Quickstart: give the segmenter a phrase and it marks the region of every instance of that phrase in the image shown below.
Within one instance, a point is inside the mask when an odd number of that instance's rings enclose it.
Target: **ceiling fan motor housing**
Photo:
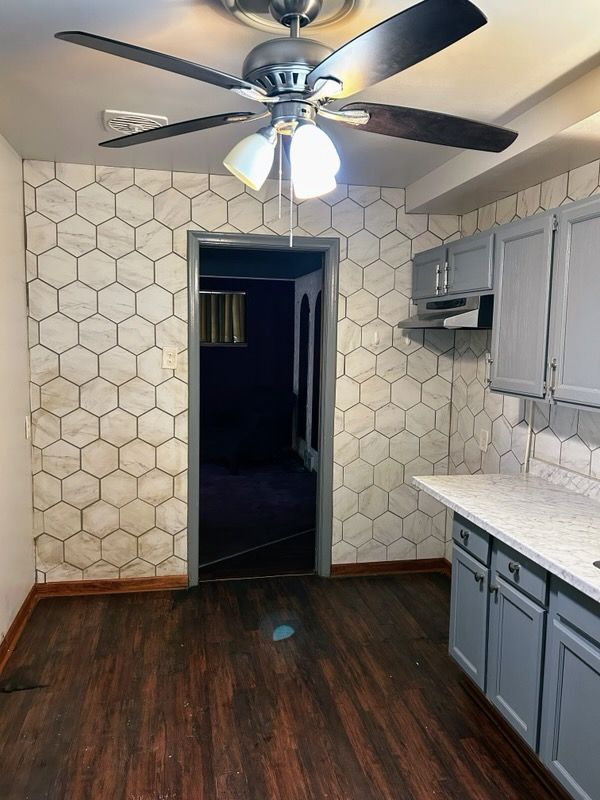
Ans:
[[[306,78],[313,68],[333,52],[332,48],[314,40],[306,39],[280,37],[261,43],[250,52],[243,63],[242,73],[244,80],[263,88],[269,97],[291,92],[302,93],[307,89]]]

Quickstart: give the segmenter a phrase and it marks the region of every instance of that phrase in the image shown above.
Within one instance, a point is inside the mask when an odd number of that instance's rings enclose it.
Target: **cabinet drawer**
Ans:
[[[544,569],[501,542],[494,542],[493,571],[504,578],[508,584],[518,588],[524,593],[541,604],[546,606],[547,594],[547,574]]]
[[[473,523],[468,521],[459,515],[455,513],[453,523],[453,540],[474,557],[487,566],[489,563],[490,543],[490,539],[488,534]]]

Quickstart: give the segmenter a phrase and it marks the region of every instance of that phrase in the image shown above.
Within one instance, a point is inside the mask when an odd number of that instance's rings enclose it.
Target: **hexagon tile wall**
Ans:
[[[270,181],[259,194],[246,191],[237,180],[223,176],[28,161],[24,162],[30,330],[37,563],[39,581],[181,573],[186,570],[187,336],[186,234],[189,229],[285,234],[288,220],[277,218],[276,184]],[[406,215],[403,190],[341,185],[332,196],[302,203],[295,213],[296,234],[337,236],[341,243],[336,419],[333,559],[338,562],[442,556],[445,536],[443,508],[405,483],[415,472],[447,471],[453,333],[440,331],[401,337],[393,324],[408,312],[412,254],[459,235],[457,216]],[[178,371],[161,370],[160,347],[173,344],[181,352]]]

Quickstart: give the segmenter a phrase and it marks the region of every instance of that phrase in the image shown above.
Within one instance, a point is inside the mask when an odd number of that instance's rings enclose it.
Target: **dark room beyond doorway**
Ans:
[[[318,253],[208,247],[201,250],[199,334],[200,338],[199,579],[314,572],[317,505],[319,398],[321,358],[321,317],[322,256]]]

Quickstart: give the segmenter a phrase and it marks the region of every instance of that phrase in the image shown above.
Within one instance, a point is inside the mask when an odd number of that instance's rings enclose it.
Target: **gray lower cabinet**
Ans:
[[[481,689],[485,691],[487,635],[489,568],[458,546],[453,547],[449,648],[450,654],[467,674]]]
[[[537,750],[542,667],[546,610],[496,574],[490,586],[491,598],[489,617],[487,682],[487,696],[500,712],[517,731],[532,749]]]
[[[543,214],[498,228],[496,233],[494,255],[494,263],[496,286],[492,335],[490,374],[489,382],[491,390],[541,398],[545,396],[546,353],[553,246],[553,214]]]
[[[599,800],[600,790],[600,608],[593,609],[585,598],[579,610],[570,590],[564,593],[559,588],[551,602],[552,616],[548,635],[540,749],[541,758],[549,770],[576,800]]]
[[[595,349],[600,338],[600,315],[598,311],[598,298],[600,294],[600,198],[595,197],[561,209],[558,213],[558,227],[551,307],[551,319],[548,352],[549,380],[554,400],[600,407],[600,360],[595,355]]]

